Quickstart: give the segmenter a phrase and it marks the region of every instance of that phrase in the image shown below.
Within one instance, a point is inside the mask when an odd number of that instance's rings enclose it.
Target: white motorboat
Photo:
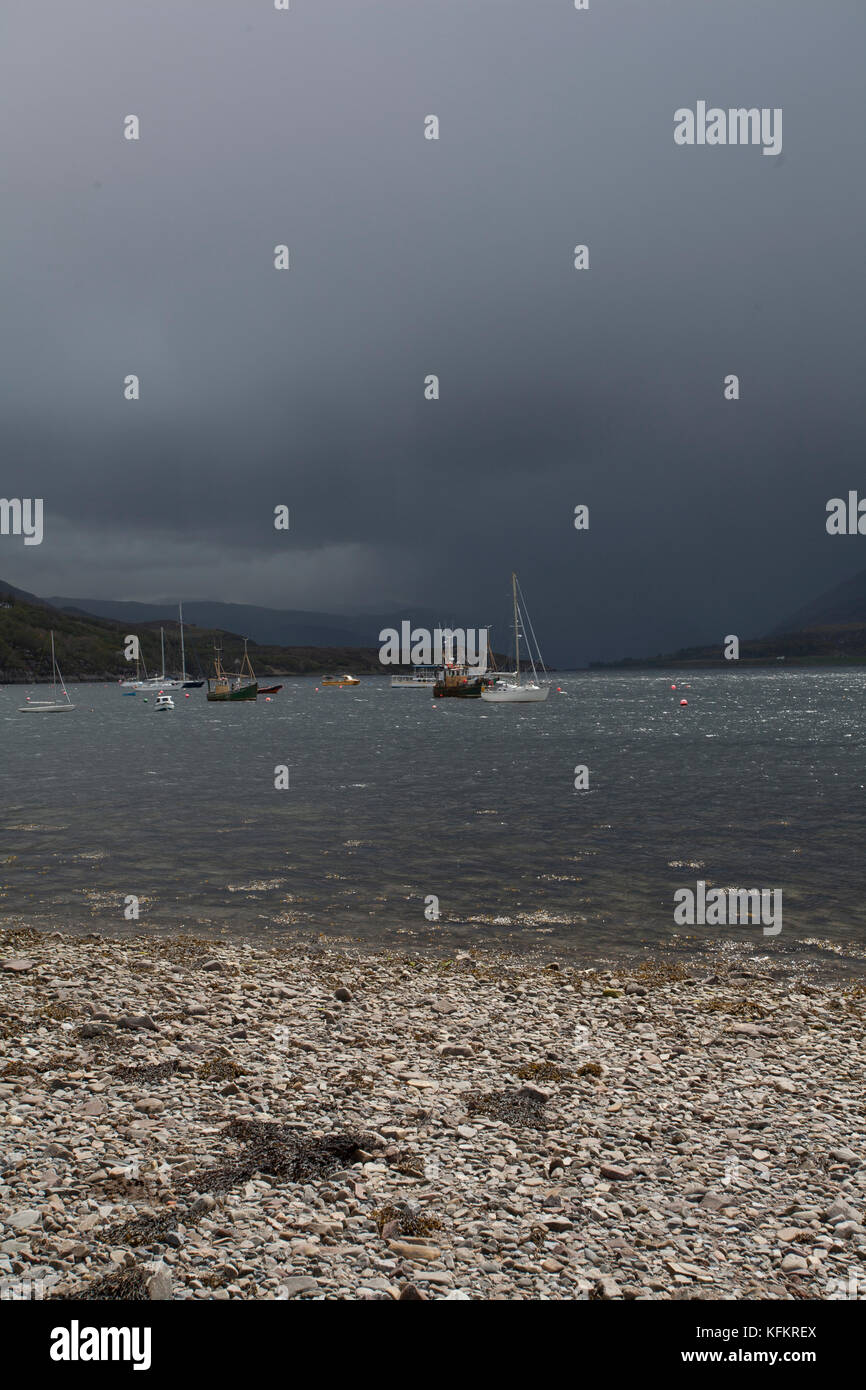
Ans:
[[[58,666],[55,655],[54,634],[52,629],[51,634],[51,647],[53,682],[53,699],[49,701],[33,701],[28,699],[27,703],[19,708],[18,712],[39,712],[43,713],[56,712],[63,712],[76,708],[71,702]],[[64,699],[58,701],[57,694],[57,688],[59,682]]]
[[[540,651],[524,601],[521,606],[518,595],[519,587],[516,574],[512,572],[512,584],[515,642],[515,674],[501,677],[481,689],[481,699],[489,703],[525,703],[547,701],[551,686],[540,681],[532,648],[534,643],[540,669],[545,671]],[[520,662],[520,633],[523,632],[532,669],[532,678],[523,680]]]
[[[392,688],[415,689],[432,689],[437,680],[437,668],[433,666],[417,666],[408,674],[395,674],[391,676],[390,684]]]
[[[169,695],[161,693],[157,696],[154,707],[155,711],[166,710],[172,710],[175,708],[173,698]]]

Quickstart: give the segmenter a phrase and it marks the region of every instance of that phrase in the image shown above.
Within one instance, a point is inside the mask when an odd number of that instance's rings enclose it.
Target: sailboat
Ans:
[[[29,701],[17,712],[62,712],[76,708],[71,702],[56,661],[54,639],[54,633],[52,629],[51,634],[51,647],[53,682],[53,699],[49,701]],[[57,690],[58,680],[65,700],[57,700]]]
[[[184,682],[180,679],[166,677],[165,670],[165,639],[164,628],[161,627],[161,673],[160,677],[155,676],[144,681],[137,683],[137,689],[143,693],[154,692],[161,692],[168,689],[178,689],[183,688]]]
[[[136,694],[141,687],[147,683],[149,679],[146,669],[138,651],[136,657],[136,674],[135,678],[120,679],[119,684],[124,695],[132,694]],[[144,681],[141,677],[141,670],[143,666],[144,672]]]
[[[516,573],[512,573],[515,644],[515,675],[502,677],[481,690],[481,699],[493,703],[521,703],[546,701],[551,686],[539,682],[537,670],[528,634],[531,635],[542,671],[544,667],[537,641],[524,602],[522,615],[518,596],[519,588]],[[524,681],[522,677],[520,658],[520,639],[521,629],[524,633],[532,671],[532,679]],[[521,623],[525,615],[526,627]]]
[[[187,689],[200,688],[205,684],[203,679],[194,679],[187,674],[185,663],[185,653],[182,608],[182,603],[179,602],[178,606],[179,612],[179,621],[181,652],[181,666],[182,670],[181,679],[182,688]]]
[[[164,628],[161,628],[161,675],[149,677],[144,666],[144,679],[140,678],[139,667],[145,665],[138,655],[136,658],[136,678],[123,680],[120,684],[124,694],[134,694],[140,692],[160,692],[167,689],[187,689],[200,688],[204,683],[204,679],[195,679],[186,672],[184,635],[182,611],[182,604],[178,603],[181,653],[181,677],[165,676],[165,641]]]
[[[215,665],[214,676],[208,679],[207,701],[239,701],[256,700],[258,691],[257,679],[251,665],[247,650],[247,639],[244,639],[244,658],[239,672],[236,676],[227,674],[222,667],[219,648],[215,646]]]

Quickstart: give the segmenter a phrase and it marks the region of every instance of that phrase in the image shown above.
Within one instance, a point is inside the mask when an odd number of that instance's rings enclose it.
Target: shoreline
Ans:
[[[318,1299],[839,1298],[852,1269],[866,1271],[864,1132],[861,1103],[866,989],[805,981],[795,967],[662,959],[600,971],[486,951],[431,957],[338,949],[326,941],[281,947],[183,937],[127,938],[3,931],[0,936],[0,1122],[10,1137],[0,1205],[0,1280],[36,1284],[45,1298]]]
[[[398,934],[355,935],[356,924],[327,932],[307,924],[259,926],[252,930],[208,921],[142,927],[141,921],[101,926],[98,915],[72,922],[58,910],[35,922],[20,913],[0,913],[0,942],[6,936],[33,931],[41,938],[55,933],[95,941],[145,941],[161,943],[181,939],[201,945],[269,952],[328,949],[351,958],[377,956],[390,960],[411,956],[430,961],[454,954],[510,959],[540,968],[555,963],[566,969],[631,973],[644,967],[647,961],[677,963],[699,973],[721,966],[773,971],[786,970],[813,984],[842,987],[866,980],[866,948],[852,941],[818,936],[768,940],[745,926],[740,938],[690,935],[681,930],[664,939],[641,938],[631,943],[615,942],[602,949],[597,942],[582,943],[577,931],[569,938],[533,933],[532,929],[517,926],[486,935],[474,921],[471,941],[461,918],[432,927],[401,927]]]

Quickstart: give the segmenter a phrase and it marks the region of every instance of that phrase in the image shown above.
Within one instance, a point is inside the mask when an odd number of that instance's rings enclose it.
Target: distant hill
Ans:
[[[105,602],[104,607],[123,611],[123,619],[95,616],[66,599],[45,600],[0,581],[0,683],[50,681],[50,630],[54,630],[57,659],[66,681],[114,681],[135,673],[124,657],[124,637],[131,632],[139,637],[143,665],[151,675],[161,672],[161,626],[166,632],[166,674],[180,674],[180,637],[177,613],[161,605]],[[249,636],[249,655],[258,676],[344,672],[384,673],[379,657],[379,618],[334,621],[348,623],[348,628],[322,626],[325,615],[305,614],[313,623],[293,629],[297,638],[303,633],[334,637],[331,643],[309,640],[286,645],[258,640],[246,629],[243,636],[218,625],[204,625],[188,620],[187,606],[183,606],[187,673],[196,678],[212,673],[215,640],[220,646],[223,666],[229,672],[242,661],[244,636]],[[267,614],[288,624],[292,613],[217,603],[198,605],[189,605],[200,616],[207,608],[240,615]],[[338,640],[340,636],[352,636],[352,622],[372,640],[363,644]],[[381,619],[382,627],[398,625],[401,620],[390,615]],[[493,652],[493,660],[501,668],[507,667],[507,657]]]
[[[773,630],[772,635],[796,632],[805,629],[824,628],[830,626],[854,624],[866,625],[866,568],[852,578],[839,584],[803,607]]]
[[[429,612],[418,610],[352,616],[271,608],[206,600],[190,600],[183,603],[184,621],[208,630],[217,629],[243,634],[258,643],[282,646],[326,647],[379,646],[379,631],[389,627],[399,627],[400,620],[410,617],[416,625],[435,627],[438,620]],[[134,626],[145,622],[169,623],[177,620],[177,604],[55,597],[42,600],[61,610],[91,615]]]
[[[781,663],[813,665],[866,663],[866,569],[815,599],[774,629],[765,637],[741,640],[738,665]],[[723,657],[723,641],[718,640],[713,644],[682,649],[650,658],[625,658],[616,662],[590,663],[591,669],[607,669],[649,667],[729,667],[733,664]]]
[[[590,663],[590,669],[723,667],[778,664],[796,665],[866,664],[866,623],[825,626],[765,638],[740,640],[739,659],[736,663],[725,659],[721,640],[709,646],[687,648],[649,658],[625,658],[617,662]]]
[[[64,610],[0,582],[0,683],[50,681],[50,632],[53,628],[58,662],[66,681],[117,680],[135,673],[124,657],[124,636],[132,630],[139,636],[143,661],[149,673],[159,673],[161,667],[159,622],[123,623]],[[261,676],[342,671],[381,673],[378,647],[302,645],[287,647],[250,641],[249,652],[255,671]],[[243,655],[243,637],[218,628],[200,627],[184,623],[188,673],[194,676],[211,672],[215,639],[221,644],[223,665],[229,672],[239,664]],[[180,659],[179,631],[176,617],[165,619],[167,674],[179,673]]]

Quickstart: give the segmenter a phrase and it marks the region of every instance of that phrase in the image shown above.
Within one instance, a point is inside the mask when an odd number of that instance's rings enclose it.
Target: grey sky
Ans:
[[[510,569],[517,567],[541,638],[560,662],[654,650],[732,632],[755,634],[866,563],[863,538],[828,538],[823,523],[826,499],[866,485],[860,404],[864,374],[863,0],[725,0],[594,0],[583,14],[568,0],[293,0],[290,14],[275,13],[271,0],[5,0],[0,15],[1,212],[0,495],[45,498],[45,541],[38,548],[0,537],[0,578],[37,592],[145,599],[179,595],[337,612],[400,603],[493,622],[505,616]],[[778,159],[751,148],[676,148],[672,113],[701,99],[720,106],[783,107],[785,144]],[[578,502],[591,506],[590,532],[574,532],[571,513]],[[293,269],[272,270],[273,246],[289,243]],[[288,536],[271,527],[276,503],[293,510]],[[142,400],[122,400],[125,373],[140,374]],[[740,375],[741,401],[723,401],[723,376]],[[574,244],[589,244],[591,270],[572,269]],[[121,138],[126,114],[142,119],[138,144]],[[423,401],[426,374],[441,377],[441,401]],[[423,118],[440,117],[440,141],[423,140]]]

